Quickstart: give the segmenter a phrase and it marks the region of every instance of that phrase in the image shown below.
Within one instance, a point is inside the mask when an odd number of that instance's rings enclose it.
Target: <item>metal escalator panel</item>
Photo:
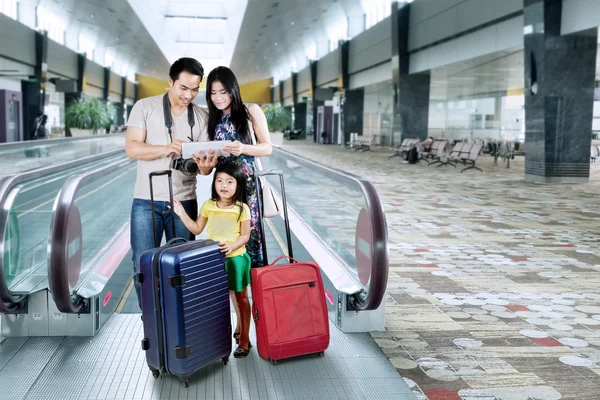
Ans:
[[[287,202],[291,209],[298,213],[304,221],[331,252],[341,259],[350,275],[362,290],[355,297],[356,308],[360,310],[373,310],[378,308],[385,294],[389,266],[387,242],[387,228],[384,212],[376,191],[371,183],[344,172],[328,168],[280,149],[274,149],[272,155],[262,158],[265,170],[275,169],[284,171]],[[279,190],[279,182],[270,176],[266,178],[275,191]]]
[[[136,178],[136,161],[127,159],[82,175],[71,177],[65,183],[55,201],[50,230],[49,246],[50,250],[48,272],[50,291],[58,309],[67,313],[78,313],[87,299],[99,295],[102,291],[122,258],[129,249],[129,219],[134,186]]]
[[[125,144],[125,134],[111,134],[109,135],[98,135],[82,138],[62,138],[0,144],[0,175],[9,175],[71,161],[86,157],[124,148]]]
[[[52,208],[56,197],[65,181],[71,176],[87,172],[124,158],[124,154],[99,158],[93,158],[93,162],[64,169],[57,166],[38,172],[32,171],[12,176],[0,178],[0,241],[2,248],[0,255],[0,312],[12,313],[21,309],[27,296],[32,293],[47,288],[48,235],[52,214]]]

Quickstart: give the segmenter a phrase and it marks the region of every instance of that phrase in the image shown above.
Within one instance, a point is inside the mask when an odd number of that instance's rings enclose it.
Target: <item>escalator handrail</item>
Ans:
[[[19,184],[23,182],[39,178],[51,174],[74,168],[79,166],[123,153],[124,149],[118,149],[85,157],[64,163],[27,171],[12,175],[4,176],[0,177],[0,244],[5,245],[5,237],[6,229],[9,219],[10,210],[5,207],[5,203],[12,189]],[[4,248],[0,253],[0,313],[13,313],[19,311],[23,305],[27,295],[15,296],[10,292],[6,281],[5,272]]]
[[[358,310],[364,311],[377,309],[383,301],[387,284],[389,269],[388,237],[386,220],[384,210],[375,188],[370,182],[344,171],[325,166],[282,149],[274,146],[274,151],[278,151],[295,162],[309,169],[316,169],[328,177],[340,183],[354,187],[358,187],[366,202],[366,207],[370,220],[373,236],[371,266],[371,275],[369,281],[369,289],[365,300],[356,295],[355,305]]]
[[[83,299],[77,299],[73,300],[68,278],[68,247],[67,238],[69,217],[78,192],[81,187],[98,179],[117,169],[137,162],[137,160],[128,158],[116,162],[94,171],[79,175],[69,177],[63,185],[55,201],[50,226],[50,232],[48,246],[48,280],[51,294],[59,311],[66,313],[79,313],[84,305]]]
[[[125,138],[125,132],[107,134],[78,137],[68,137],[52,138],[22,141],[14,142],[0,143],[0,153],[7,151],[11,151],[15,149],[24,148],[28,150],[38,146],[36,145],[46,145],[51,144],[62,145],[68,143],[90,140],[95,139],[95,140],[110,139],[117,137],[121,137]]]

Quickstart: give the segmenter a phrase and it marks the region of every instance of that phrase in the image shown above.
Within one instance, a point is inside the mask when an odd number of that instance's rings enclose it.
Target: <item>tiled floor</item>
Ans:
[[[490,156],[482,156],[478,164],[484,172],[473,170],[460,173],[460,168],[402,164],[398,157],[388,160],[390,152],[380,151],[361,153],[335,146],[320,146],[307,142],[285,141],[283,148],[318,162],[354,173],[372,182],[377,189],[387,214],[390,248],[390,272],[387,293],[387,330],[371,334],[420,399],[518,400],[537,399],[599,399],[600,395],[600,257],[596,249],[600,238],[599,220],[600,164],[592,164],[590,184],[539,185],[524,182],[523,157],[512,160],[510,170],[501,162],[495,167]]]

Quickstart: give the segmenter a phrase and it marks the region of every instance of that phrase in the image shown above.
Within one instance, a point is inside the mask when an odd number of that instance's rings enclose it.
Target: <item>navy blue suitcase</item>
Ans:
[[[226,365],[232,350],[232,335],[228,281],[227,275],[224,269],[225,256],[220,252],[217,244],[210,240],[201,240],[188,242],[183,239],[174,239],[162,247],[158,247],[145,251],[141,256],[140,271],[136,278],[141,285],[141,296],[144,333],[142,347],[146,352],[147,363],[155,378],[159,377],[162,372],[178,376],[185,386],[189,387],[189,377],[194,373],[213,361],[220,359]],[[169,185],[172,205],[171,171],[163,171],[150,174],[150,182],[153,176],[168,175]],[[172,228],[175,233],[174,221]]]

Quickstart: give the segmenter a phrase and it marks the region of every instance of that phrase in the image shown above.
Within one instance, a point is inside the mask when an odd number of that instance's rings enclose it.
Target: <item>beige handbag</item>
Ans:
[[[275,196],[271,187],[264,177],[259,177],[260,183],[262,190],[263,216],[265,218],[271,218],[280,214],[281,207]],[[255,162],[257,171],[264,171],[262,163],[259,157],[255,157]],[[248,120],[251,130],[252,144],[255,145],[257,144],[251,120]]]

